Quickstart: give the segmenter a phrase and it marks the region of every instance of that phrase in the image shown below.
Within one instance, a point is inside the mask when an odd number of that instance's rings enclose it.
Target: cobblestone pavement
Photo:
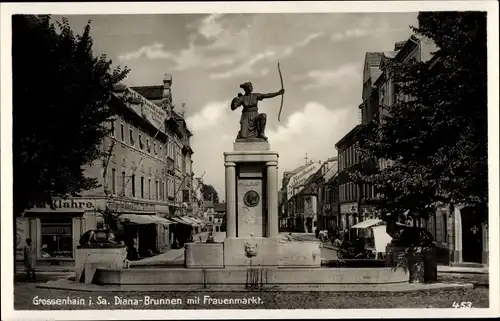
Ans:
[[[239,309],[340,309],[347,308],[351,309],[362,308],[451,308],[454,302],[470,302],[473,308],[487,308],[489,304],[488,295],[488,288],[482,287],[467,289],[410,292],[404,293],[396,292],[265,292],[143,292],[107,293],[103,292],[95,293],[55,290],[36,288],[35,283],[17,283],[14,290],[14,308],[18,310],[38,309],[48,310],[81,309]],[[84,298],[86,305],[48,305],[36,304],[36,299],[62,299],[73,298]],[[168,304],[164,302],[159,302],[158,299],[178,299],[177,304]],[[204,300],[205,296],[214,299],[226,299],[219,304],[214,304],[214,301]],[[246,299],[249,301],[232,302],[227,299]],[[199,298],[200,302],[193,302],[189,305],[187,300]],[[136,306],[132,303],[134,299],[140,299]],[[92,306],[88,305],[88,298],[92,298]],[[146,297],[153,299],[148,303]],[[130,304],[124,304],[127,300]],[[107,304],[103,304],[105,299]]]

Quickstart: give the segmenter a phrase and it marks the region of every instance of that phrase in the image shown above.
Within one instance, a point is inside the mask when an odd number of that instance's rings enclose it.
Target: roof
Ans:
[[[378,71],[382,55],[382,53],[380,52],[366,52],[365,57],[365,63],[364,61],[365,69],[364,67],[365,72],[368,71],[368,74],[365,73],[363,79],[363,83],[365,83],[368,79],[372,79],[372,83],[378,76],[377,76],[373,73],[377,73]]]
[[[142,96],[149,100],[153,100],[162,99],[163,97],[163,85],[157,85],[155,86],[145,86],[131,87],[133,90],[137,92]]]
[[[315,188],[315,184],[314,184],[318,179],[322,178],[322,167],[320,167],[315,173],[308,178],[304,184],[305,188],[300,192],[297,194],[302,195],[312,194],[316,192],[314,190]]]
[[[362,125],[358,125],[355,127],[350,131],[335,144],[335,146],[338,150],[341,145],[342,145],[350,138],[354,136],[363,126]]]
[[[218,203],[220,204],[215,204],[215,212],[226,212],[226,203]]]

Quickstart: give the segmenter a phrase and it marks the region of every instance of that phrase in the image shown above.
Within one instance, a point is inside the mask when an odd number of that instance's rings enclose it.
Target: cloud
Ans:
[[[336,155],[335,144],[357,124],[357,106],[353,106],[332,110],[317,102],[309,102],[299,111],[292,114],[280,125],[273,129],[267,129],[266,134],[269,138],[271,149],[279,153],[279,182],[284,171],[291,170],[303,164],[305,152],[314,161],[324,160]],[[221,199],[225,199],[224,190],[225,185],[224,162],[223,153],[233,151],[233,143],[239,129],[240,112],[231,112],[228,102],[209,102],[200,112],[188,118],[188,122],[196,130],[192,140],[193,149],[195,153],[193,156],[195,173],[202,173],[206,171],[204,179],[207,183],[214,185]]]
[[[209,75],[210,79],[225,79],[243,76],[255,74],[254,65],[263,60],[268,60],[268,59],[276,56],[276,51],[271,50],[267,50],[259,53],[249,60],[238,67],[234,69],[221,73],[213,73]],[[267,74],[267,72],[262,73],[262,70],[266,70],[261,68],[261,75]]]
[[[332,42],[340,42],[349,40],[357,38],[361,38],[371,36],[382,36],[388,33],[396,32],[401,31],[406,29],[403,28],[391,29],[387,23],[385,26],[379,28],[369,29],[361,29],[357,28],[353,29],[348,29],[341,32],[337,32],[331,35],[330,38]]]
[[[217,126],[218,124],[226,115],[230,105],[230,101],[222,101],[218,102],[210,102],[200,111],[187,118],[187,122],[192,130],[196,132],[205,130],[212,127]]]
[[[174,59],[174,56],[169,52],[163,49],[164,45],[160,43],[156,42],[151,45],[144,46],[134,51],[126,53],[119,55],[118,59],[122,61],[127,61],[137,59],[143,56],[147,57],[149,59]]]
[[[237,67],[227,71],[218,73],[213,73],[208,76],[212,79],[226,79],[259,74],[263,76],[267,75],[268,71],[267,69],[258,69],[252,68],[258,63],[263,61],[267,62],[276,61],[283,58],[291,56],[296,49],[307,46],[309,44],[314,40],[322,36],[324,33],[313,33],[301,40],[288,46],[283,46],[277,47],[273,50],[269,49],[265,51],[257,53],[252,57],[246,57],[250,60],[244,62]]]
[[[357,64],[347,64],[336,69],[326,70],[313,70],[304,75],[296,76],[292,78],[293,81],[298,82],[305,81],[306,83],[302,87],[303,90],[308,90],[328,87],[351,86],[353,82],[359,80],[361,71],[361,67]]]

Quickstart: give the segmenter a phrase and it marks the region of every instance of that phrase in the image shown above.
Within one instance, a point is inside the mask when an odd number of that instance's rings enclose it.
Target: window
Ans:
[[[161,145],[159,148],[159,156],[162,157],[163,155],[163,149]]]
[[[212,218],[213,217],[209,216],[209,221],[212,222]]]
[[[125,141],[124,130],[124,125],[122,122],[120,129],[121,136],[119,137],[121,137],[121,141],[123,142]]]
[[[148,138],[146,141],[146,146],[147,152],[150,152],[150,143]]]
[[[134,146],[134,142],[133,131],[131,128],[129,131],[129,137],[130,143],[133,147]]]
[[[116,193],[116,170],[114,167],[112,170],[112,176],[111,180],[112,186],[112,194],[115,195]]]
[[[41,229],[42,243],[41,250],[43,258],[50,257],[69,258],[73,258],[72,217],[65,217],[63,218],[46,218],[40,219],[41,223]]]
[[[104,218],[102,214],[96,214],[96,228],[99,229],[104,229],[105,227],[105,222]]]
[[[443,242],[447,243],[448,241],[447,221],[447,217],[448,217],[447,213],[442,213],[442,233],[443,237],[442,242]]]
[[[132,188],[132,197],[135,197],[136,196],[135,189],[135,174],[133,174],[131,178],[132,181],[131,182],[132,186],[131,184]]]
[[[110,123],[111,127],[111,134],[114,139],[116,136],[116,132],[114,120],[113,119]]]
[[[157,179],[155,182],[155,188],[156,200],[159,200],[159,183]]]
[[[183,190],[183,202],[189,202],[189,190]]]
[[[152,198],[151,191],[151,178],[149,178],[148,183],[148,197],[151,201]]]
[[[141,150],[144,148],[142,137],[142,136],[140,133],[138,136],[139,144],[139,146]]]
[[[156,143],[153,143],[153,146],[154,154],[157,155],[157,152]]]
[[[125,195],[126,181],[126,174],[123,170],[122,175],[122,188],[121,195],[125,196],[123,195]]]
[[[140,181],[141,197],[142,198],[144,198],[144,177],[141,177]]]
[[[436,241],[437,241],[437,219],[436,215],[433,215],[432,219],[433,219],[432,223],[433,227],[433,236]]]

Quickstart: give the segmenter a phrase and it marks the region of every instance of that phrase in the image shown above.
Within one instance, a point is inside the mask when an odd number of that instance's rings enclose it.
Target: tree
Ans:
[[[54,25],[49,16],[31,16],[15,15],[12,22],[13,38],[12,54],[13,64],[13,153],[14,213],[19,216],[24,210],[39,204],[51,204],[54,197],[76,196],[83,191],[97,187],[97,179],[92,177],[84,177],[84,166],[102,157],[104,152],[101,147],[102,140],[110,131],[108,124],[114,115],[113,111],[107,104],[112,86],[125,78],[130,69],[110,69],[112,62],[104,55],[98,58],[93,55],[89,21],[80,37],[73,34],[67,19]]]
[[[216,204],[220,203],[219,202],[219,198],[218,193],[212,185],[208,184],[202,184],[202,185],[201,189],[204,201],[211,201],[213,196],[213,202]]]
[[[378,203],[384,219],[394,222],[400,214],[406,213],[413,217],[427,218],[438,206],[458,204],[465,204],[479,208],[487,216],[488,193],[487,150],[487,87],[486,14],[481,12],[423,12],[418,15],[419,27],[412,27],[416,34],[429,38],[439,47],[430,61],[422,62],[413,60],[405,63],[395,62],[389,67],[397,73],[397,91],[412,98],[408,101],[399,101],[388,109],[388,115],[384,116],[382,121],[376,121],[366,126],[361,134],[360,149],[363,159],[388,159],[394,164],[385,169],[358,170],[353,176],[360,181],[373,183],[382,194]]]

